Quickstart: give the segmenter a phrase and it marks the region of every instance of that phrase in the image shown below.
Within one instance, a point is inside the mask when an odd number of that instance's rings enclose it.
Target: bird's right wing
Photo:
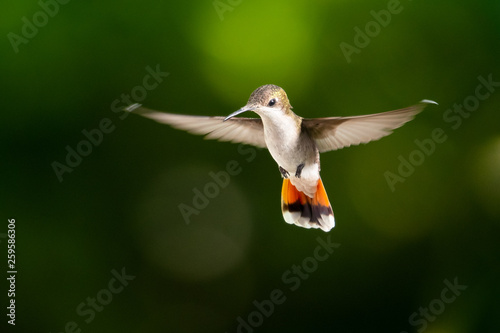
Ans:
[[[145,117],[156,121],[163,124],[167,124],[177,129],[185,130],[192,134],[205,135],[205,139],[216,139],[220,141],[227,141],[235,143],[243,143],[263,148],[267,148],[264,138],[263,124],[261,118],[249,118],[235,117],[224,121],[225,117],[217,116],[198,116],[174,114],[166,113],[148,109],[143,107],[139,104],[133,104],[124,109],[125,110]]]
[[[335,150],[350,146],[377,140],[391,133],[395,129],[400,127],[412,119],[429,104],[437,104],[436,102],[428,100],[423,100],[418,104],[402,109],[380,113],[367,115],[346,117],[337,117],[306,119],[303,120],[303,126],[308,130],[315,142],[320,152]]]

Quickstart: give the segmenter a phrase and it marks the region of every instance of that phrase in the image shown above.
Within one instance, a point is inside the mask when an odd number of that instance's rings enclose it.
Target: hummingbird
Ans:
[[[438,104],[430,100],[423,100],[417,104],[401,109],[373,114],[347,117],[303,118],[295,114],[285,91],[277,85],[267,84],[256,89],[250,96],[246,105],[225,117],[221,116],[201,116],[166,113],[148,109],[136,103],[124,108],[129,112],[135,113],[160,123],[167,124],[177,129],[185,130],[192,134],[205,135],[205,139],[214,139],[251,145],[262,148],[267,148],[277,164],[283,180],[281,199],[281,207],[284,220],[288,223],[307,228],[319,228],[328,233],[335,225],[334,214],[320,175],[320,153],[339,149],[380,139],[411,120],[429,104]],[[260,118],[234,117],[248,111],[254,111]]]

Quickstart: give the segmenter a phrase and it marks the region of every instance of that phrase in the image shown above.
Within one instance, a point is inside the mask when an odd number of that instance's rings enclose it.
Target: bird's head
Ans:
[[[269,85],[264,85],[256,89],[251,95],[246,105],[225,118],[227,120],[237,115],[247,111],[252,111],[261,116],[272,116],[281,114],[286,115],[292,112],[291,109],[292,109],[285,91],[279,86],[268,84]]]

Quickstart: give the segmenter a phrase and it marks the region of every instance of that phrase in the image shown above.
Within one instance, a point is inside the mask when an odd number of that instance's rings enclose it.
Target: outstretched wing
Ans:
[[[423,110],[427,104],[437,104],[436,102],[428,100],[424,100],[417,104],[403,109],[368,115],[345,117],[337,117],[306,119],[303,120],[303,126],[308,130],[315,142],[320,152],[335,150],[350,146],[368,142],[379,139],[390,134],[395,129],[400,127],[414,118],[414,116]]]
[[[133,104],[126,108],[125,110],[151,119],[163,124],[167,124],[175,128],[185,130],[192,134],[205,135],[205,139],[216,139],[220,141],[227,141],[235,143],[243,143],[263,148],[267,148],[264,138],[263,124],[261,118],[231,118],[224,122],[225,117],[215,116],[198,116],[174,114],[166,113],[148,109],[143,107],[139,104]]]

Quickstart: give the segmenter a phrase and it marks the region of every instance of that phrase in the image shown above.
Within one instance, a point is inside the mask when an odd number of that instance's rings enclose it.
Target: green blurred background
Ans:
[[[2,327],[21,332],[190,332],[497,332],[499,327],[500,135],[500,87],[490,87],[488,98],[474,99],[480,76],[500,83],[500,1],[390,1],[219,1],[184,1],[69,2],[55,7],[53,2],[7,2],[0,25],[3,33],[0,89],[3,101],[1,116],[1,252],[6,255],[7,218],[16,218],[17,313],[15,329],[2,320]],[[405,107],[425,98],[439,102],[390,136],[379,141],[322,155],[322,176],[334,209],[337,226],[329,233],[286,225],[280,210],[281,176],[268,151],[202,139],[140,117],[113,112],[112,105],[123,106],[122,93],[152,109],[184,114],[227,115],[245,104],[253,89],[270,82],[285,88],[296,113],[304,117],[341,116],[375,113]],[[241,170],[186,224],[178,205],[192,205],[196,189],[201,190],[234,159]],[[114,129],[60,180],[52,168],[55,161],[66,165],[67,146],[73,149],[107,117]],[[404,181],[395,183],[392,191],[385,177],[387,171],[397,174],[401,158],[417,157],[415,140],[425,141],[437,127],[447,135]],[[363,31],[368,23],[370,39],[347,59],[340,46],[343,42],[355,47],[356,27]],[[322,263],[312,260],[319,239],[341,245]],[[272,314],[258,314],[254,300],[263,305],[278,288],[287,300],[274,306]],[[170,73],[152,90],[141,89],[148,67]],[[442,290],[455,280],[468,287],[451,303],[442,303]],[[114,273],[124,271],[135,278],[116,294],[108,292]],[[375,23],[373,12],[397,8],[383,26]],[[451,107],[465,103],[473,110],[447,121]],[[307,278],[286,272],[304,264],[309,271]],[[80,313],[97,297],[95,316]],[[7,285],[3,279],[2,308],[7,307]],[[39,23],[38,32],[29,31],[26,21]],[[427,318],[418,311],[432,306]],[[292,275],[301,286],[286,281]]]

